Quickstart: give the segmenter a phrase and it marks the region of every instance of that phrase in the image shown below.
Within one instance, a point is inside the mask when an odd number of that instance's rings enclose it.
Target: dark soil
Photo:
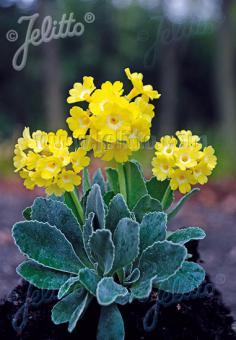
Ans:
[[[144,330],[143,323],[144,318],[146,321],[146,328],[154,322],[153,317],[144,317],[151,308],[155,312],[157,304],[156,293],[153,292],[151,299],[143,303],[137,302],[120,308],[125,322],[126,340],[152,339],[175,340],[219,340],[236,339],[236,335],[232,329],[233,319],[230,315],[230,311],[223,304],[221,295],[215,288],[207,277],[200,289],[190,296],[165,296],[164,302],[160,307],[156,326],[150,334]],[[66,325],[55,326],[51,320],[51,309],[56,300],[55,293],[48,291],[41,291],[29,285],[24,280],[12,292],[7,299],[0,304],[0,340],[23,339],[57,340],[68,339],[82,339],[91,340],[96,339],[97,322],[99,317],[99,306],[94,301],[72,334],[68,334]],[[190,245],[191,250],[194,255],[194,260],[198,261],[198,255],[195,242]]]

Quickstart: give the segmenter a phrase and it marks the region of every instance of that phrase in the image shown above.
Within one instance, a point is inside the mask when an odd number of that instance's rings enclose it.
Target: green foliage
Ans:
[[[84,212],[85,220],[82,226],[74,215],[77,210],[76,203],[76,198],[68,201],[68,194],[64,202],[53,197],[47,198],[37,198],[25,214],[26,220],[15,224],[13,228],[13,236],[17,245],[22,253],[26,255],[28,259],[17,268],[17,273],[38,288],[58,290],[58,301],[52,311],[52,319],[55,324],[68,323],[69,333],[73,330],[93,299],[101,306],[101,310],[97,334],[97,339],[125,339],[124,325],[118,305],[124,305],[135,300],[142,300],[149,297],[154,287],[171,293],[183,293],[191,291],[199,286],[204,279],[204,270],[198,265],[188,261],[185,243],[191,240],[205,238],[205,233],[201,228],[193,227],[178,230],[172,233],[167,233],[167,224],[168,216],[161,202],[165,201],[165,208],[169,208],[173,200],[173,194],[166,183],[159,184],[156,180],[145,181],[139,165],[133,161],[120,166],[119,171],[107,169],[107,183],[103,177],[101,171],[97,171],[93,179],[91,188],[88,172],[84,172],[83,198],[85,206]],[[104,201],[107,194],[111,193],[108,207]],[[183,200],[177,204],[178,209],[184,204]],[[125,197],[119,192],[121,187]]]

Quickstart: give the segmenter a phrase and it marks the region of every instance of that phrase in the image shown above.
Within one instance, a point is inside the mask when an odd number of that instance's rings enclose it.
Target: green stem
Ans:
[[[124,169],[122,164],[118,164],[117,170],[118,172],[118,178],[119,182],[120,192],[123,196],[126,202],[127,200],[126,183]]]
[[[75,191],[73,191],[68,193],[70,196],[73,202],[76,209],[77,215],[79,222],[81,224],[81,228],[83,226],[84,222],[84,214],[81,204]]]
[[[170,185],[169,184],[165,192],[161,202],[163,209],[165,210],[166,205],[168,200],[168,198],[172,190],[171,189]]]

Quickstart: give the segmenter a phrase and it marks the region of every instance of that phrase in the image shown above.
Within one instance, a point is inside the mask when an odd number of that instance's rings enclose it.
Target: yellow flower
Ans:
[[[170,178],[171,178],[170,182],[170,186],[172,190],[176,190],[179,189],[179,190],[183,195],[191,190],[191,186],[192,184],[196,184],[196,181],[193,176],[191,171],[187,170],[183,171],[183,170],[176,169],[171,175]]]
[[[198,160],[200,156],[199,152],[192,147],[182,147],[180,148],[179,148],[175,151],[176,165],[178,167],[182,170],[187,170],[185,169],[191,168],[197,165],[197,160]]]
[[[131,99],[139,95],[143,95],[144,98],[154,100],[152,99],[157,99],[161,96],[160,95],[157,90],[153,90],[153,87],[150,85],[143,85],[143,75],[144,74],[135,72],[136,73],[131,73],[129,68],[126,68],[125,71],[126,75],[131,82],[133,86],[133,88],[130,92],[127,97],[130,99]]]
[[[133,88],[129,95],[124,95],[123,83],[119,81],[112,82],[108,81],[104,82],[99,89],[94,89],[93,86],[88,98],[86,97],[88,105],[83,105],[83,109],[78,107],[73,107],[70,112],[70,116],[67,120],[70,129],[73,133],[73,137],[81,140],[80,144],[86,152],[92,150],[95,157],[106,159],[127,159],[132,152],[139,150],[141,144],[149,140],[151,131],[151,122],[154,116],[154,105],[149,103],[149,99],[160,98],[158,92],[152,89],[152,85],[143,85],[143,75],[140,73],[131,73],[129,69],[126,69],[126,74],[133,84]],[[77,92],[77,97],[81,96],[82,87],[85,86],[81,84],[76,86],[79,88],[79,95]],[[75,97],[75,90],[70,93]]]
[[[24,136],[18,139],[18,143],[15,147],[14,165],[22,178],[24,179],[24,185],[31,190],[36,186],[45,188],[48,194],[62,195],[66,191],[72,191],[75,185],[80,184],[81,178],[76,174],[89,164],[89,159],[86,155],[86,150],[79,149],[74,152],[70,153],[69,148],[72,143],[72,139],[68,135],[66,131],[60,129],[55,133],[51,132],[47,133],[39,130],[32,134],[32,138],[31,139],[29,130],[24,130]]]
[[[199,184],[204,185],[208,180],[208,176],[211,175],[211,171],[212,172],[209,168],[206,163],[202,162],[199,163],[199,164],[192,169],[193,175],[196,180]]]
[[[151,120],[154,118],[155,114],[154,109],[154,105],[153,105],[149,103],[141,97],[137,97],[134,101],[138,108],[143,118],[144,118],[149,122],[151,123]]]
[[[129,134],[131,130],[131,124],[133,117],[133,113],[125,108],[120,107],[115,103],[107,103],[104,105],[104,109],[103,113],[96,116],[92,116],[91,119],[92,126],[91,127],[90,134],[92,138],[100,142],[110,142],[123,141],[127,140]]]
[[[74,138],[83,139],[85,136],[90,126],[90,120],[89,113],[81,108],[76,106],[75,106],[71,108],[70,113],[71,117],[67,118],[66,122],[67,122],[68,125],[70,130],[73,132],[73,136]]]
[[[196,148],[198,147],[200,150],[202,146],[200,143],[197,143],[200,141],[200,137],[196,135],[192,135],[192,132],[189,130],[181,130],[176,132],[176,136],[177,136],[179,140],[181,145],[184,146],[188,147],[193,146]]]
[[[217,158],[214,153],[216,153],[215,152],[212,146],[207,146],[209,147],[205,147],[203,151],[202,159],[207,165],[210,170],[213,170],[215,167],[217,163]]]
[[[201,140],[198,135],[193,135],[191,131],[182,130],[175,133],[180,142],[178,142],[176,138],[171,136],[165,136],[161,138],[161,141],[156,143],[155,147],[156,151],[152,163],[153,169],[152,169],[154,176],[156,176],[158,180],[170,179],[170,188],[173,190],[179,189],[180,193],[188,193],[191,189],[191,185],[198,183],[204,185],[208,180],[208,176],[211,175],[213,169],[216,165],[217,159],[214,154],[214,150],[210,145],[202,150],[202,144],[198,142]]]
[[[130,156],[132,152],[129,148],[126,143],[122,143],[118,142],[119,143],[107,143],[105,149],[105,150],[103,153],[102,160],[107,161],[115,160],[116,162],[121,163],[127,162],[129,157]]]
[[[158,180],[163,181],[170,177],[174,170],[173,169],[174,163],[173,159],[167,157],[163,155],[160,155],[160,156],[153,158],[152,162],[153,170],[153,174]]]
[[[151,124],[144,118],[143,117],[135,119],[131,126],[131,130],[129,136],[128,134],[128,139],[127,143],[129,147],[132,151],[136,151],[140,149],[140,143],[147,142],[150,138],[150,130]]]
[[[46,180],[51,179],[57,176],[61,170],[62,164],[62,162],[55,157],[51,156],[44,158],[39,158],[41,159],[37,162],[36,169],[37,172],[40,173],[41,177]]]
[[[88,101],[90,100],[90,96],[96,87],[94,85],[94,78],[89,76],[90,77],[85,76],[84,78],[83,76],[83,84],[81,83],[75,83],[73,87],[74,88],[69,91],[70,96],[67,98],[67,102],[70,104],[83,101]]]
[[[20,145],[16,145],[14,152],[15,155],[13,159],[14,166],[16,169],[15,171],[17,172],[25,166],[27,161],[27,156],[25,152],[18,146]]]
[[[32,138],[31,137],[29,127],[25,127],[23,131],[23,137],[19,138],[18,141],[18,145],[19,149],[23,150],[22,151],[28,148],[33,147],[35,143],[34,142]]]
[[[63,170],[59,177],[57,181],[57,186],[58,184],[59,188],[66,190],[64,191],[70,192],[74,190],[74,186],[76,186],[80,185],[81,181],[81,177],[71,170]]]
[[[89,165],[90,161],[90,158],[86,156],[86,152],[83,148],[79,148],[75,151],[70,153],[70,155],[72,163],[73,170],[77,173],[78,173],[82,170]]]
[[[176,150],[177,140],[175,137],[172,137],[167,135],[167,136],[162,137],[160,141],[155,144],[155,149],[157,150],[156,155],[162,154],[167,157],[173,157]]]

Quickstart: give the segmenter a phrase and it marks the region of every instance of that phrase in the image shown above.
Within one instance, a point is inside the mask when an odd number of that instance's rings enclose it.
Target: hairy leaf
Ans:
[[[117,297],[121,297],[126,295],[127,293],[128,295],[128,290],[124,287],[122,285],[118,284],[114,281],[112,277],[104,277],[98,284],[96,293],[97,299],[97,300],[100,305],[107,306],[111,304],[115,301]]]
[[[98,267],[102,272],[105,276],[111,269],[114,261],[115,248],[112,239],[112,235],[110,231],[111,230],[103,229],[98,229],[97,231],[92,234],[89,240],[89,245],[91,250],[91,254],[95,262],[98,263]]]
[[[124,284],[131,284],[136,282],[140,277],[140,270],[137,268],[135,268],[131,273],[131,274],[126,277],[124,281]]]
[[[168,240],[174,242],[172,243],[184,244],[191,240],[197,240],[204,239],[206,235],[204,231],[201,228],[197,227],[186,227],[188,228],[180,229],[174,232],[169,236],[168,235]]]
[[[162,207],[161,203],[157,200],[153,198],[149,195],[146,195],[142,197],[135,206],[133,210],[134,213],[138,222],[141,223],[142,220],[145,215],[146,214],[152,212],[157,212],[162,211]]]
[[[165,213],[161,212],[152,212],[154,213],[149,213],[145,215],[140,225],[140,254],[148,247],[152,245],[154,242],[158,241],[162,241],[164,240],[166,236],[166,232],[167,216]]]
[[[82,299],[78,301],[78,303],[77,307],[73,313],[72,314],[69,321],[68,330],[70,332],[72,332],[76,326],[77,323],[81,317],[83,313],[87,307],[91,300],[91,296],[90,298],[88,292]]]
[[[82,233],[81,228],[77,220],[72,212],[64,203],[57,201],[49,199],[41,198],[37,198],[34,202],[32,208],[32,219],[41,222],[48,222],[50,225],[55,226],[64,234],[67,239],[72,245],[76,253],[84,265],[91,266],[91,264],[84,249]]]
[[[91,191],[89,192],[87,200],[86,213],[86,217],[88,217],[89,213],[93,212],[95,215],[98,222],[98,227],[100,228],[104,228],[105,226],[105,213],[104,204],[101,192],[101,190],[98,184],[94,184],[92,187]]]
[[[152,283],[154,278],[152,278],[145,281],[142,281],[134,284],[131,288],[130,303],[132,302],[133,298],[138,299],[142,299],[148,298],[152,291]]]
[[[138,223],[128,218],[122,218],[118,224],[114,232],[113,240],[115,247],[115,257],[113,266],[112,271],[115,272],[116,270],[128,265],[135,260],[138,255],[139,251],[139,227]]]
[[[112,200],[115,195],[116,194],[112,191],[110,191],[106,192],[103,196],[104,202],[107,206],[109,205],[111,200]]]
[[[158,241],[151,246],[146,249],[141,256],[140,260],[139,267],[141,274],[139,281],[145,281],[152,278],[157,274],[156,281],[160,282],[165,280],[169,278],[170,276],[175,274],[177,270],[181,267],[187,255],[187,251],[185,247],[168,241]]]
[[[184,294],[192,291],[195,289],[204,281],[205,277],[205,272],[203,268],[199,265],[197,263],[191,262],[184,262],[182,266],[176,273],[176,274],[165,281],[159,283],[157,287],[162,290],[169,292],[172,294]]]
[[[79,304],[83,301],[87,293],[84,289],[80,289],[75,291],[66,296],[53,307],[52,312],[52,320],[55,324],[59,324],[67,322],[70,320],[73,313],[77,308]]]
[[[99,282],[101,279],[94,270],[88,269],[89,268],[84,268],[79,271],[79,278],[81,283],[85,289],[89,291],[92,295],[96,296],[96,292],[97,286]]]
[[[73,277],[70,277],[60,288],[58,294],[58,299],[60,299],[65,296],[65,295],[69,293],[76,288],[76,289],[81,288],[81,283],[80,285],[79,277],[77,276]]]
[[[93,184],[98,184],[100,187],[102,195],[104,195],[106,188],[106,186],[104,178],[102,174],[102,173],[101,169],[99,169],[94,173],[93,180]]]
[[[108,209],[108,213],[106,217],[106,228],[110,229],[112,233],[115,229],[119,221],[123,218],[127,217],[131,217],[131,214],[122,195],[121,194],[117,194],[111,201],[109,206]]]
[[[23,254],[25,254],[31,259],[47,267],[58,270],[77,274],[82,267],[82,264],[73,249],[71,244],[65,237],[63,233],[55,227],[43,222],[31,221],[23,221],[15,224],[13,228],[13,237],[17,245]]]
[[[71,276],[67,273],[65,273],[55,270],[42,266],[31,260],[29,260],[22,263],[18,266],[16,270],[18,274],[24,278],[26,280],[38,288],[42,289],[55,290],[59,289],[68,279]]]
[[[123,320],[120,312],[116,304],[112,304],[112,305],[106,307],[102,307],[100,316],[99,320],[97,336],[97,340],[124,340],[125,336],[125,333]]]
[[[91,251],[89,241],[90,238],[93,233],[94,229],[93,228],[93,224],[95,215],[92,211],[91,213],[89,213],[84,225],[83,230],[83,236],[84,248],[88,257],[92,262]]]

